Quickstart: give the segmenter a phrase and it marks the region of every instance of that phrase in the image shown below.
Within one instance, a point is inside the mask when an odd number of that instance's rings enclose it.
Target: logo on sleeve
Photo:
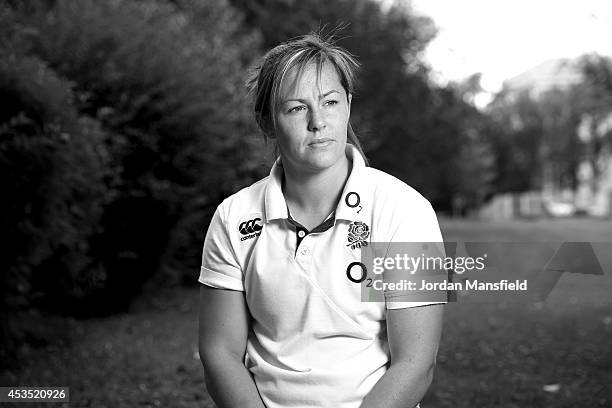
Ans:
[[[368,242],[366,241],[370,234],[370,230],[368,226],[364,223],[359,221],[353,221],[349,226],[347,240],[348,238],[348,244],[345,246],[349,246],[353,249],[364,247],[368,245]]]
[[[240,223],[238,228],[243,237],[241,237],[241,241],[244,241],[248,239],[254,238],[260,235],[262,229],[262,225],[260,224],[261,218],[253,218]]]

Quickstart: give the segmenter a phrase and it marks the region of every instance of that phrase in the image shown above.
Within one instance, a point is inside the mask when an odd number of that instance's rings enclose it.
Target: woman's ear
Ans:
[[[352,99],[352,94],[349,93],[347,96],[348,105],[349,113],[350,114],[351,105]]]

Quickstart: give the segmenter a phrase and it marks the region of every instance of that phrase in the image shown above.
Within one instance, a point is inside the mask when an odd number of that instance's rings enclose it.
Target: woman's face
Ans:
[[[346,159],[345,150],[347,138],[347,129],[350,112],[350,94],[348,100],[336,69],[328,62],[324,62],[319,76],[315,62],[306,66],[300,76],[296,75],[297,68],[288,72],[281,86],[276,116],[276,130],[275,135],[284,167],[298,174],[319,172],[331,167],[343,165]]]

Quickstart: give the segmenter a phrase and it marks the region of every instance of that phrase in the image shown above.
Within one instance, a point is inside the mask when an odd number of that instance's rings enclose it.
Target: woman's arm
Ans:
[[[265,408],[252,378],[244,363],[249,325],[249,314],[243,292],[239,291],[212,288],[201,284],[200,295],[199,322],[199,355],[204,367],[207,389],[217,406],[221,408]]]
[[[433,378],[433,371],[441,333],[444,305],[430,305],[419,307],[387,310],[387,330],[391,359],[390,367],[368,394],[362,403],[360,408],[404,408],[416,406],[421,400],[430,385]]]

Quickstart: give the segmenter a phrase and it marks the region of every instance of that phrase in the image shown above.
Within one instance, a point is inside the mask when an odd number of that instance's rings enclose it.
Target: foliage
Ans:
[[[70,83],[58,76],[39,59],[22,55],[8,47],[0,51],[0,187],[5,193],[0,203],[0,239],[3,244],[3,255],[0,259],[0,285],[2,296],[0,341],[3,361],[9,358],[16,344],[6,324],[6,312],[41,302],[50,293],[60,294],[66,298],[79,296],[96,285],[99,269],[97,263],[90,256],[90,241],[97,231],[97,225],[109,192],[104,180],[107,175],[108,152],[105,143],[108,136],[95,120],[79,116],[71,103],[72,96]]]
[[[38,304],[75,314],[106,313],[122,308],[149,277],[154,276],[161,265],[177,273],[166,277],[175,281],[197,275],[203,230],[212,211],[221,198],[260,175],[263,154],[255,141],[243,100],[242,75],[257,46],[257,38],[240,32],[240,16],[222,0],[209,1],[141,2],[118,0],[110,2],[61,0],[16,2],[1,8],[4,22],[0,45],[4,55],[18,49],[22,55],[10,62],[3,57],[3,105],[15,107],[2,118],[3,149],[3,182],[14,191],[20,185],[24,198],[16,195],[5,202],[13,210],[6,229],[31,241],[14,241],[13,274],[32,286],[45,287]],[[64,272],[74,270],[84,275],[84,281],[60,278]],[[37,269],[34,277],[22,273],[24,268]]]
[[[446,181],[444,190],[448,196],[452,197],[453,215],[465,215],[470,210],[480,207],[495,191],[494,180],[496,173],[494,157],[490,142],[489,135],[493,130],[490,118],[474,106],[474,95],[480,91],[480,75],[476,74],[459,83],[451,83],[445,91],[454,93],[448,100],[448,106],[439,106],[437,116],[447,117],[447,130],[441,135],[455,142],[454,151],[448,153],[451,158],[450,165],[443,166],[446,170],[444,180]]]
[[[526,91],[515,96],[503,92],[498,94],[491,108],[491,116],[494,122],[494,131],[490,133],[490,138],[496,157],[496,164],[497,172],[495,182],[498,192],[525,191],[540,187],[542,171],[540,165],[540,148],[543,131],[543,123],[535,102]]]
[[[584,110],[604,112],[606,115],[612,108],[612,58],[594,54],[587,54],[580,58],[580,65],[584,80],[580,87],[584,94],[588,95],[591,97],[582,99],[582,107]]]

